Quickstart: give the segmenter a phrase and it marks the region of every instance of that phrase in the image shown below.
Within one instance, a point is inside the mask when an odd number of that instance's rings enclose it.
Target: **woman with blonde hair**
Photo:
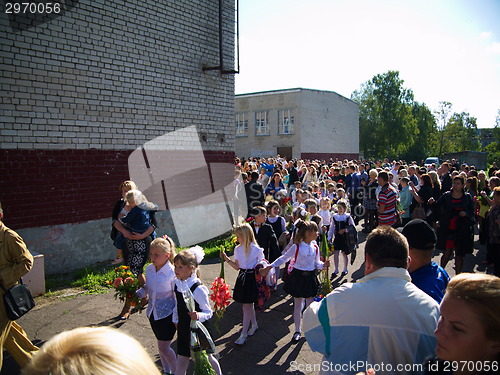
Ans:
[[[432,184],[433,188],[433,197],[436,201],[441,195],[441,182],[440,182],[438,173],[435,171],[430,171],[427,173],[431,179]]]
[[[125,261],[125,265],[130,266],[129,262],[131,258],[129,248],[134,242],[149,242],[154,238],[151,238],[157,225],[154,211],[150,211],[149,221],[149,225],[146,230],[141,231],[140,233],[136,232],[126,226],[120,219],[123,219],[128,213],[126,206],[126,195],[131,191],[137,191],[137,186],[132,180],[126,180],[119,185],[119,190],[121,194],[121,198],[116,202],[112,214],[112,225],[111,238],[117,250],[117,258],[112,262],[115,264]],[[119,316],[120,319],[128,319],[131,309],[130,301],[127,299]]]
[[[117,329],[105,327],[81,327],[72,330],[63,332],[50,339],[33,358],[29,365],[23,369],[22,375],[134,375],[138,374],[161,375],[155,364],[142,345],[135,339]]]
[[[437,340],[436,353],[437,358],[426,364],[426,374],[452,373],[456,375],[469,374],[488,374],[498,373],[498,369],[500,357],[500,288],[500,278],[492,275],[464,273],[452,278],[447,287],[446,293],[440,307],[441,316],[435,331]]]
[[[307,187],[310,183],[314,183],[317,182],[318,178],[317,177],[317,172],[316,168],[312,165],[310,165],[306,170],[306,172],[304,176],[303,177],[302,182],[304,187],[307,188]]]

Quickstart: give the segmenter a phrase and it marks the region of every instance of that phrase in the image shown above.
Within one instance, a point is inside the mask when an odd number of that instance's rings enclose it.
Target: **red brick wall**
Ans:
[[[0,198],[4,212],[4,221],[9,227],[16,229],[82,222],[110,217],[113,205],[120,196],[118,189],[120,183],[129,178],[127,159],[132,150],[100,150],[96,149],[80,150],[72,149],[52,150],[0,149]],[[234,152],[206,151],[205,156],[208,163],[215,162],[234,163]]]

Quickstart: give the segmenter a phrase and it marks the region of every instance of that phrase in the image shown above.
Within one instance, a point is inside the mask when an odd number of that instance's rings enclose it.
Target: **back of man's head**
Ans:
[[[253,171],[251,174],[251,180],[256,180],[260,177],[259,176],[258,172]]]
[[[408,242],[404,236],[392,227],[384,226],[380,226],[373,230],[368,237],[365,246],[365,254],[370,257],[372,266],[376,269],[384,267],[394,267],[407,269],[408,265]]]

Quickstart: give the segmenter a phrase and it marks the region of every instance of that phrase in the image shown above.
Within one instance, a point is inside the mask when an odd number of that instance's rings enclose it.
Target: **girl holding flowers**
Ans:
[[[174,257],[174,266],[176,278],[174,282],[174,290],[177,303],[173,315],[173,321],[177,326],[177,351],[178,357],[175,375],[185,375],[188,368],[191,355],[191,320],[197,320],[206,325],[208,321],[212,316],[212,311],[209,299],[209,290],[200,282],[198,266],[205,255],[201,247],[197,246],[180,252]],[[201,339],[201,350],[205,350],[208,355],[208,361],[217,375],[221,375],[221,369],[219,363],[213,354],[213,350]],[[186,294],[192,294],[196,311],[190,312],[184,296]],[[187,287],[191,292],[186,291]]]
[[[164,374],[176,373],[176,355],[170,345],[176,331],[176,328],[172,320],[173,313],[176,303],[174,293],[174,284],[175,274],[172,260],[175,255],[175,244],[167,235],[161,238],[157,238],[151,242],[150,249],[150,258],[152,263],[146,267],[146,284],[135,293],[141,298],[149,297],[146,313],[148,317],[152,329],[158,341],[158,348]]]
[[[236,246],[234,252],[234,262],[229,258],[225,252],[220,253],[224,260],[233,268],[239,271],[235,285],[233,299],[237,302],[242,303],[243,319],[243,328],[240,336],[234,343],[238,345],[243,345],[246,341],[248,336],[252,336],[258,328],[254,305],[257,301],[258,295],[255,274],[255,268],[257,264],[264,260],[264,253],[262,248],[257,245],[252,227],[247,222],[236,227],[234,232],[239,245]]]

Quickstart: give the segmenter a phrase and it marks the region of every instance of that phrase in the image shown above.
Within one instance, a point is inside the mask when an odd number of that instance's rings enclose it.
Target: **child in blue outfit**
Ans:
[[[139,233],[144,233],[150,226],[150,211],[155,211],[158,209],[157,205],[147,201],[146,197],[138,190],[130,190],[125,196],[126,205],[123,210],[127,213],[118,220],[132,232]]]
[[[131,232],[141,234],[147,231],[151,225],[151,221],[150,212],[157,210],[157,205],[149,202],[143,194],[138,190],[129,190],[125,196],[125,210],[129,213],[118,220]],[[151,235],[141,240],[134,240],[124,241],[128,252],[124,252],[125,262],[130,268],[131,272],[138,276],[141,285],[144,285],[145,280],[143,274],[143,269],[149,255],[149,246],[152,240],[156,238],[156,234],[154,231]]]

